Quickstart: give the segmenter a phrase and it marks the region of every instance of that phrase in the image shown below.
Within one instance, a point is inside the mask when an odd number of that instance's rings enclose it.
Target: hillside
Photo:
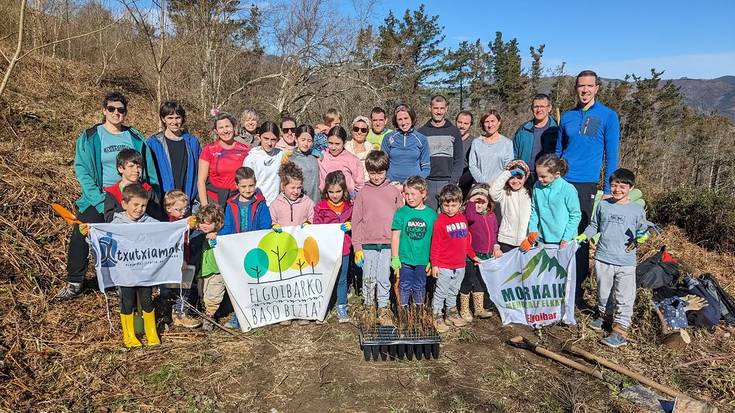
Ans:
[[[735,76],[725,76],[714,79],[692,79],[684,78],[671,80],[673,83],[680,88],[685,104],[704,112],[718,112],[726,116],[735,122]]]

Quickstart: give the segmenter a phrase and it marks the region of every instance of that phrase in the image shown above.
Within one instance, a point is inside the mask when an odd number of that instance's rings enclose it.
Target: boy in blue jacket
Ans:
[[[235,171],[235,181],[237,185],[238,194],[227,200],[226,204],[224,226],[218,233],[219,236],[243,232],[262,230],[271,228],[272,224],[271,215],[264,196],[256,186],[256,180],[254,170],[248,167],[241,167]],[[233,318],[224,326],[233,329],[240,329],[239,321],[235,312]]]

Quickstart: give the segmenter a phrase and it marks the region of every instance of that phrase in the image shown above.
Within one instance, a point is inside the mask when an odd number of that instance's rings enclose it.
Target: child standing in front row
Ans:
[[[339,323],[349,322],[347,299],[347,279],[349,267],[350,247],[351,242],[349,233],[351,228],[352,206],[345,176],[341,171],[334,171],[326,174],[322,199],[316,206],[314,212],[314,224],[323,224],[342,223],[341,229],[345,232],[343,244],[340,272],[338,277],[336,293],[337,299],[336,313]]]
[[[270,205],[270,211],[272,222],[272,229],[276,232],[281,232],[283,226],[302,226],[313,222],[314,216],[314,202],[308,197],[303,194],[303,174],[300,168],[292,162],[287,162],[281,166],[279,172],[281,192]],[[279,323],[285,326],[291,325],[291,320],[286,320]],[[308,324],[307,320],[300,320],[299,324]]]
[[[487,259],[502,256],[500,246],[497,242],[498,225],[496,216],[493,212],[494,204],[489,197],[489,186],[484,183],[474,184],[468,194],[468,199],[465,209],[465,213],[471,238],[472,249],[480,259]],[[493,314],[484,308],[484,296],[486,292],[486,288],[477,265],[472,260],[467,260],[464,278],[460,287],[460,315],[466,321],[470,322],[474,319],[470,309],[470,293],[473,301],[474,316],[480,318],[488,318]]]
[[[531,216],[529,222],[527,238],[521,242],[520,249],[524,252],[529,251],[538,239],[545,244],[558,244],[560,248],[566,247],[567,243],[575,238],[581,215],[580,207],[576,189],[560,176],[566,174],[568,167],[566,161],[553,154],[547,154],[540,157],[536,163],[536,171],[538,180],[534,186],[532,199]]]
[[[365,159],[365,165],[368,175],[368,181],[356,198],[354,203],[353,216],[352,242],[355,253],[354,261],[357,266],[363,269],[363,277],[362,290],[365,304],[371,307],[377,302],[379,324],[386,326],[393,326],[393,315],[389,306],[389,301],[391,286],[390,277],[391,245],[391,225],[394,214],[404,203],[400,190],[386,179],[389,162],[387,154],[382,151],[371,151]]]
[[[263,230],[271,228],[272,224],[269,208],[266,203],[266,199],[256,184],[256,175],[253,169],[246,167],[240,167],[235,172],[235,182],[237,186],[238,194],[227,200],[224,216],[224,226],[218,235],[225,235],[251,231]],[[225,324],[225,328],[241,329],[236,311],[231,320]],[[261,142],[267,142],[269,138],[265,135],[261,135]]]
[[[391,243],[391,267],[394,271],[398,271],[399,304],[405,309],[412,297],[414,304],[420,305],[424,304],[426,293],[426,275],[430,270],[429,256],[433,226],[437,218],[436,212],[424,204],[427,197],[428,184],[424,178],[417,176],[411,176],[406,181],[403,188],[406,205],[398,209],[394,215],[391,227],[392,232]]]
[[[627,344],[627,330],[630,326],[636,294],[636,246],[644,242],[648,238],[647,231],[648,223],[643,207],[629,200],[629,193],[635,185],[635,175],[628,169],[618,169],[610,177],[611,198],[601,201],[584,233],[576,237],[581,243],[599,233],[600,238],[597,244],[595,256],[595,269],[598,293],[598,317],[589,324],[592,329],[601,331],[606,317],[614,315],[612,332],[602,340],[603,344],[616,348]]]
[[[502,216],[497,238],[500,249],[504,253],[518,247],[526,237],[531,211],[531,189],[526,185],[530,174],[528,165],[522,160],[512,160],[505,166],[505,170],[500,173],[491,185],[490,194],[492,200],[498,203],[502,212]]]
[[[222,208],[216,203],[210,203],[200,209],[197,214],[197,218],[199,229],[204,235],[205,239],[203,244],[199,276],[202,280],[199,284],[201,289],[206,314],[208,318],[213,318],[223,300],[226,289],[224,279],[219,270],[214,254],[214,249],[216,242],[217,231],[221,229],[224,220]],[[206,331],[212,331],[214,326],[210,320],[206,318],[202,324],[202,329]]]
[[[467,221],[461,211],[462,201],[462,191],[456,184],[448,184],[443,187],[439,195],[439,202],[441,211],[433,226],[430,251],[431,269],[431,276],[437,280],[432,304],[434,317],[434,325],[438,333],[446,332],[452,324],[457,327],[464,327],[467,323],[459,314],[456,307],[456,299],[465,274],[465,261],[468,256],[477,264],[479,260],[472,247]],[[446,305],[446,322],[441,315]]]

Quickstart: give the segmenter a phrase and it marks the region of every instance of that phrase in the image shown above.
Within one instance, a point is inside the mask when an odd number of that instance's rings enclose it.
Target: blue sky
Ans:
[[[567,72],[572,74],[587,68],[596,70],[600,76],[608,78],[621,78],[630,73],[648,75],[651,67],[665,71],[664,78],[713,78],[725,75],[735,75],[735,0],[708,1],[656,0],[620,0],[613,2],[551,1],[514,0],[491,1],[440,0],[423,2],[429,15],[438,15],[446,37],[443,46],[453,48],[462,40],[473,41],[479,37],[485,45],[494,38],[496,31],[501,31],[505,39],[518,38],[524,65],[530,60],[528,50],[531,45],[546,44],[543,63],[549,70],[565,60]],[[411,0],[383,0],[374,11],[372,21],[379,26],[391,8],[397,16],[402,16],[406,8],[417,9],[422,2]]]

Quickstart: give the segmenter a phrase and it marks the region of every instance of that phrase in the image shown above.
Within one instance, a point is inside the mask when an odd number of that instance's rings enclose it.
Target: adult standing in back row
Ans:
[[[533,97],[531,107],[533,115],[533,119],[529,120],[518,128],[513,138],[513,143],[514,159],[521,159],[529,166],[531,174],[532,183],[536,182],[535,173],[535,164],[539,157],[545,154],[555,152],[558,138],[559,129],[556,120],[550,116],[552,108],[551,100],[549,96],[545,94],[538,94]]]
[[[600,171],[604,160],[603,198],[610,197],[610,189],[609,178],[618,167],[620,133],[619,118],[616,112],[595,99],[599,86],[599,79],[595,71],[585,70],[577,74],[576,85],[578,103],[575,108],[564,113],[560,119],[559,132],[555,153],[567,161],[569,168],[564,178],[577,189],[582,215],[579,225],[579,233],[583,232],[589,222],[600,176]],[[582,244],[576,254],[577,275],[576,302],[578,307],[584,307],[582,285],[589,273],[589,244]]]
[[[464,156],[461,134],[457,127],[445,118],[448,105],[446,98],[441,95],[434,95],[430,101],[430,109],[431,119],[417,131],[425,136],[429,144],[431,169],[427,177],[428,187],[428,197],[425,203],[435,210],[438,206],[437,197],[444,186],[449,183],[458,183],[464,167]]]

